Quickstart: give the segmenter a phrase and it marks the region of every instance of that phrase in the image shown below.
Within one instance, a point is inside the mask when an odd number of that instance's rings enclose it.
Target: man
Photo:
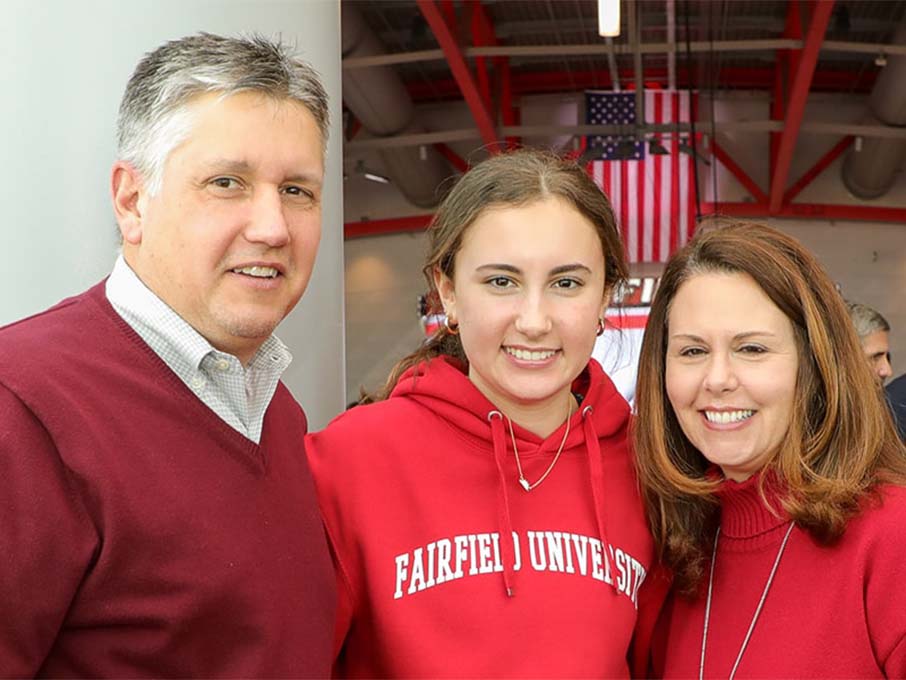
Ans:
[[[44,312],[0,330],[0,671],[5,676],[104,677],[327,676],[330,670],[336,583],[302,446],[307,420],[279,378],[292,357],[271,332],[303,295],[311,273],[320,236],[323,164],[328,128],[327,96],[315,72],[276,43],[201,34],[165,44],[140,61],[125,91],[118,122],[118,158],[112,169],[112,199],[124,244],[108,280]]]
[[[869,306],[858,303],[847,303],[848,310],[860,340],[864,354],[878,382],[880,388],[893,373],[890,361],[889,340],[890,326],[886,319],[878,312]],[[885,390],[885,395],[901,439],[906,440],[906,376],[901,376],[888,384]]]
[[[858,303],[847,303],[850,316],[860,340],[864,354],[880,387],[892,374],[890,362],[889,337],[890,327],[885,318],[878,312],[869,306]]]

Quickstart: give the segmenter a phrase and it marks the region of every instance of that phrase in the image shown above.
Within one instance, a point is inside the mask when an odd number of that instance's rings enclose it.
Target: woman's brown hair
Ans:
[[[520,207],[552,197],[562,199],[590,221],[600,238],[605,258],[605,286],[609,291],[624,283],[629,272],[618,227],[609,201],[583,168],[575,162],[541,150],[521,149],[493,156],[475,166],[463,175],[440,205],[428,229],[429,244],[425,263],[422,270],[428,285],[428,301],[438,301],[433,272],[437,269],[452,280],[456,256],[468,229],[487,209],[503,207]],[[375,401],[387,398],[405,371],[437,356],[451,356],[466,364],[466,359],[458,336],[442,326],[423,346],[397,363],[384,387],[377,394],[366,397],[365,401]]]
[[[769,472],[781,480],[783,509],[821,543],[831,543],[841,535],[848,520],[858,512],[861,499],[880,481],[906,481],[906,458],[887,407],[865,359],[841,295],[814,256],[792,238],[772,228],[755,223],[734,222],[703,230],[668,263],[652,306],[641,349],[636,404],[638,414],[633,432],[640,478],[650,524],[662,561],[673,570],[676,586],[689,595],[699,587],[720,515],[714,492],[720,482],[708,474],[710,464],[683,433],[666,395],[665,374],[670,309],[679,289],[691,277],[705,273],[741,273],[750,276],[792,323],[800,360],[790,427],[781,445],[759,473],[761,485]]]

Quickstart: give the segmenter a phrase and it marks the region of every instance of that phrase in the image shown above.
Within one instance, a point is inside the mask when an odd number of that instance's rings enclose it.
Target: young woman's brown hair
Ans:
[[[434,274],[437,269],[452,280],[456,255],[468,228],[489,208],[524,206],[553,196],[565,201],[591,222],[600,237],[605,257],[605,281],[608,291],[626,281],[628,272],[618,228],[609,201],[583,168],[575,162],[545,151],[522,149],[493,156],[477,165],[464,174],[442,202],[428,229],[429,245],[423,271],[429,290],[428,299],[437,301]],[[457,335],[443,326],[426,344],[396,364],[384,388],[364,401],[377,401],[387,398],[404,372],[411,367],[435,357],[443,355],[455,357],[465,363],[466,359]]]
[[[639,473],[652,530],[663,561],[673,570],[678,588],[689,594],[699,586],[719,518],[714,492],[719,482],[709,474],[709,463],[684,435],[666,395],[665,374],[669,311],[679,288],[691,277],[703,273],[742,273],[750,276],[792,323],[800,359],[794,407],[787,436],[760,473],[776,475],[785,487],[783,507],[797,523],[822,543],[832,543],[844,530],[847,520],[857,513],[862,497],[879,482],[906,480],[906,459],[888,410],[868,368],[842,298],[817,260],[794,239],[768,226],[737,221],[704,230],[668,263],[652,307],[641,350],[636,401],[637,414],[634,436]]]

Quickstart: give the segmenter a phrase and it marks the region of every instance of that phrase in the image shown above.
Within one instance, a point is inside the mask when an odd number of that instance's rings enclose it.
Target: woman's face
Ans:
[[[435,279],[446,311],[459,325],[462,345],[469,362],[469,378],[492,403],[515,419],[524,412],[555,407],[557,413],[565,411],[571,384],[587,364],[595,342],[597,324],[605,309],[605,260],[601,241],[593,225],[573,207],[554,196],[522,207],[504,207],[487,210],[470,226],[455,257],[453,280],[439,273]]]
[[[708,461],[721,467],[727,478],[742,481],[761,469],[781,443],[789,428],[793,406],[799,360],[792,323],[749,275],[740,273],[706,273],[693,276],[680,286],[669,311],[666,365],[666,389],[670,403],[686,436]]]

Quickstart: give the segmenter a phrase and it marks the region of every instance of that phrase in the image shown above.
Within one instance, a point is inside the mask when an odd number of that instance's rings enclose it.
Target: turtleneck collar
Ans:
[[[721,507],[721,536],[728,538],[752,538],[771,531],[789,522],[789,517],[782,507],[779,500],[784,485],[769,473],[765,478],[763,485],[763,498],[759,486],[759,475],[755,474],[740,483],[728,479],[723,482],[717,492]]]

